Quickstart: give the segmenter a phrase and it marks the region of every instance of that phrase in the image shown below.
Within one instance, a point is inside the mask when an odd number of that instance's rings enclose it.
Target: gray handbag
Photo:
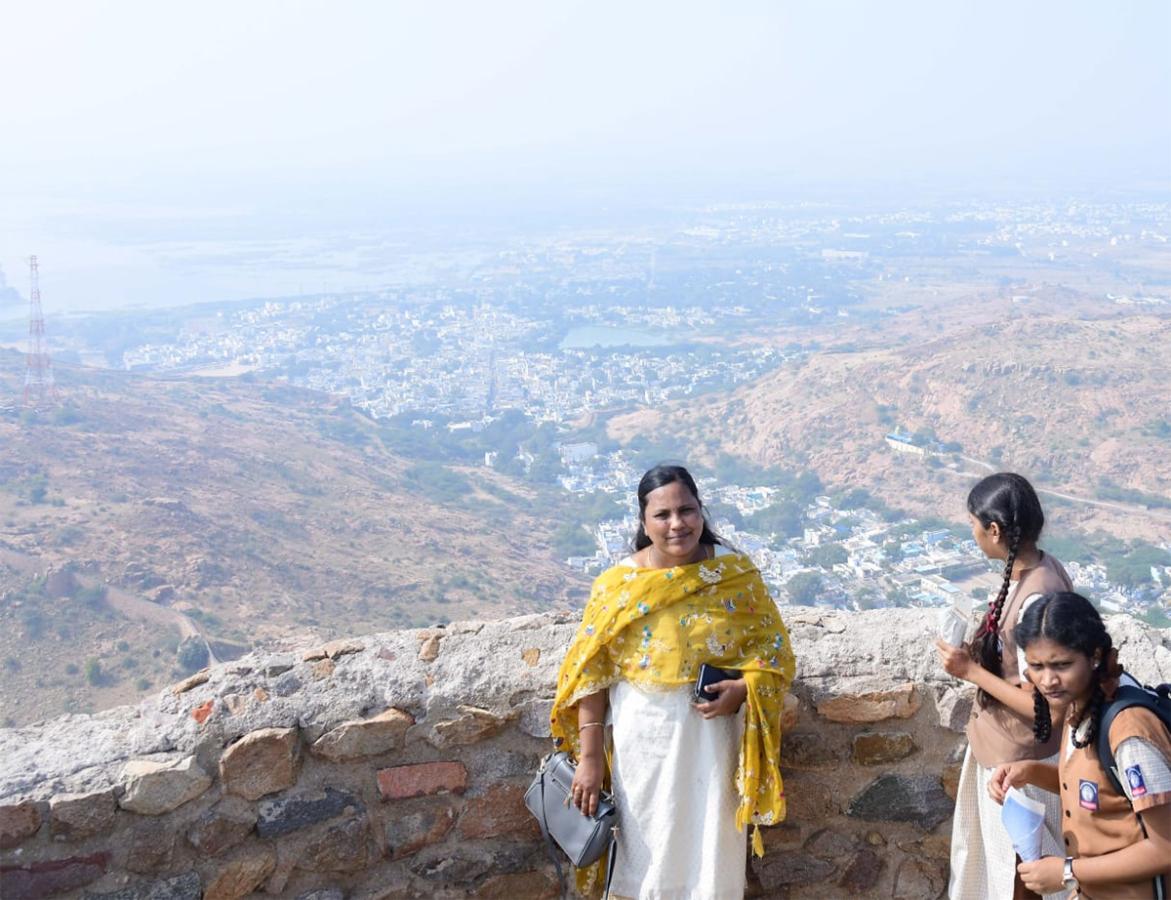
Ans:
[[[603,898],[608,896],[616,857],[617,839],[617,811],[612,794],[601,793],[595,815],[587,816],[572,805],[571,788],[576,769],[566,752],[556,752],[544,758],[534,779],[524,796],[525,804],[537,820],[562,886],[562,895],[566,893],[566,885],[560,862],[553,848],[554,844],[562,850],[576,868],[592,865],[608,850],[609,854]]]

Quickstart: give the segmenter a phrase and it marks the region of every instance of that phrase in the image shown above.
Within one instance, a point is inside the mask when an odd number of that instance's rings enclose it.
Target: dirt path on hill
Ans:
[[[113,586],[107,586],[107,602],[111,608],[128,619],[147,622],[162,627],[174,627],[178,629],[181,640],[194,636],[200,637],[208,647],[209,665],[213,665],[219,662],[209,642],[192,619],[179,611],[150,602]]]
[[[179,611],[147,601],[115,586],[104,585],[107,590],[106,602],[115,612],[132,621],[141,621],[163,628],[174,628],[178,630],[181,640],[193,636],[199,636],[208,647],[209,664],[216,664],[221,661],[216,657],[209,641],[192,619]],[[4,547],[0,547],[0,562],[25,575],[32,575],[42,567],[42,563],[37,557]],[[78,582],[87,588],[100,584],[95,578],[79,577]]]
[[[1136,515],[1171,522],[1171,513],[1166,513],[1146,507],[1117,502],[1092,499],[1033,485],[1038,494],[1052,496],[1075,503],[1106,509],[1132,515]],[[960,459],[988,469],[984,473],[963,471],[947,468],[943,469],[964,478],[981,478],[997,469],[989,463],[960,455]],[[953,454],[933,454],[939,458]]]

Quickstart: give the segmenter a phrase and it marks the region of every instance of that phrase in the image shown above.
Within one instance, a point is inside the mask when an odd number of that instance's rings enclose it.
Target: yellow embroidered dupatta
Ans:
[[[740,797],[737,826],[778,824],[786,815],[780,767],[780,723],[784,696],[794,676],[795,662],[788,633],[754,563],[744,554],[732,554],[689,565],[660,570],[614,566],[596,579],[580,625],[560,668],[551,720],[556,747],[580,754],[576,706],[579,700],[623,679],[650,690],[664,690],[694,683],[701,662],[742,671],[747,687],[747,710],[736,781]],[[754,851],[763,854],[759,833],[753,835]]]

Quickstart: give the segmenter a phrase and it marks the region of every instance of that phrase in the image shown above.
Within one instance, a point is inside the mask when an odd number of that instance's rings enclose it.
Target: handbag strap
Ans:
[[[542,816],[537,820],[546,846],[546,851],[555,866],[560,886],[560,894],[561,900],[566,900],[568,887],[565,876],[553,841],[548,828],[545,801],[545,772],[542,772],[539,778],[541,797],[540,807]]]
[[[617,826],[612,826],[610,843],[607,852],[607,870],[602,900],[608,900],[610,893],[612,879],[615,869],[617,850],[617,834],[618,830]]]

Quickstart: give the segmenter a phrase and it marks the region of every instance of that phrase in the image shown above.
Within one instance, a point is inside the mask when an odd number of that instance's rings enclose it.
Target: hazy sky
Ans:
[[[262,0],[190,3],[40,1],[6,4],[0,15],[0,263],[19,286],[14,268],[30,243],[62,239],[63,221],[85,236],[150,226],[173,236],[236,215],[277,218],[314,209],[341,222],[364,206],[402,202],[457,206],[471,196],[492,203],[631,196],[752,199],[753,194],[811,185],[932,183],[960,190],[996,183],[1165,188],[1171,168],[1171,6],[1164,0],[904,0],[773,2],[365,2]]]

